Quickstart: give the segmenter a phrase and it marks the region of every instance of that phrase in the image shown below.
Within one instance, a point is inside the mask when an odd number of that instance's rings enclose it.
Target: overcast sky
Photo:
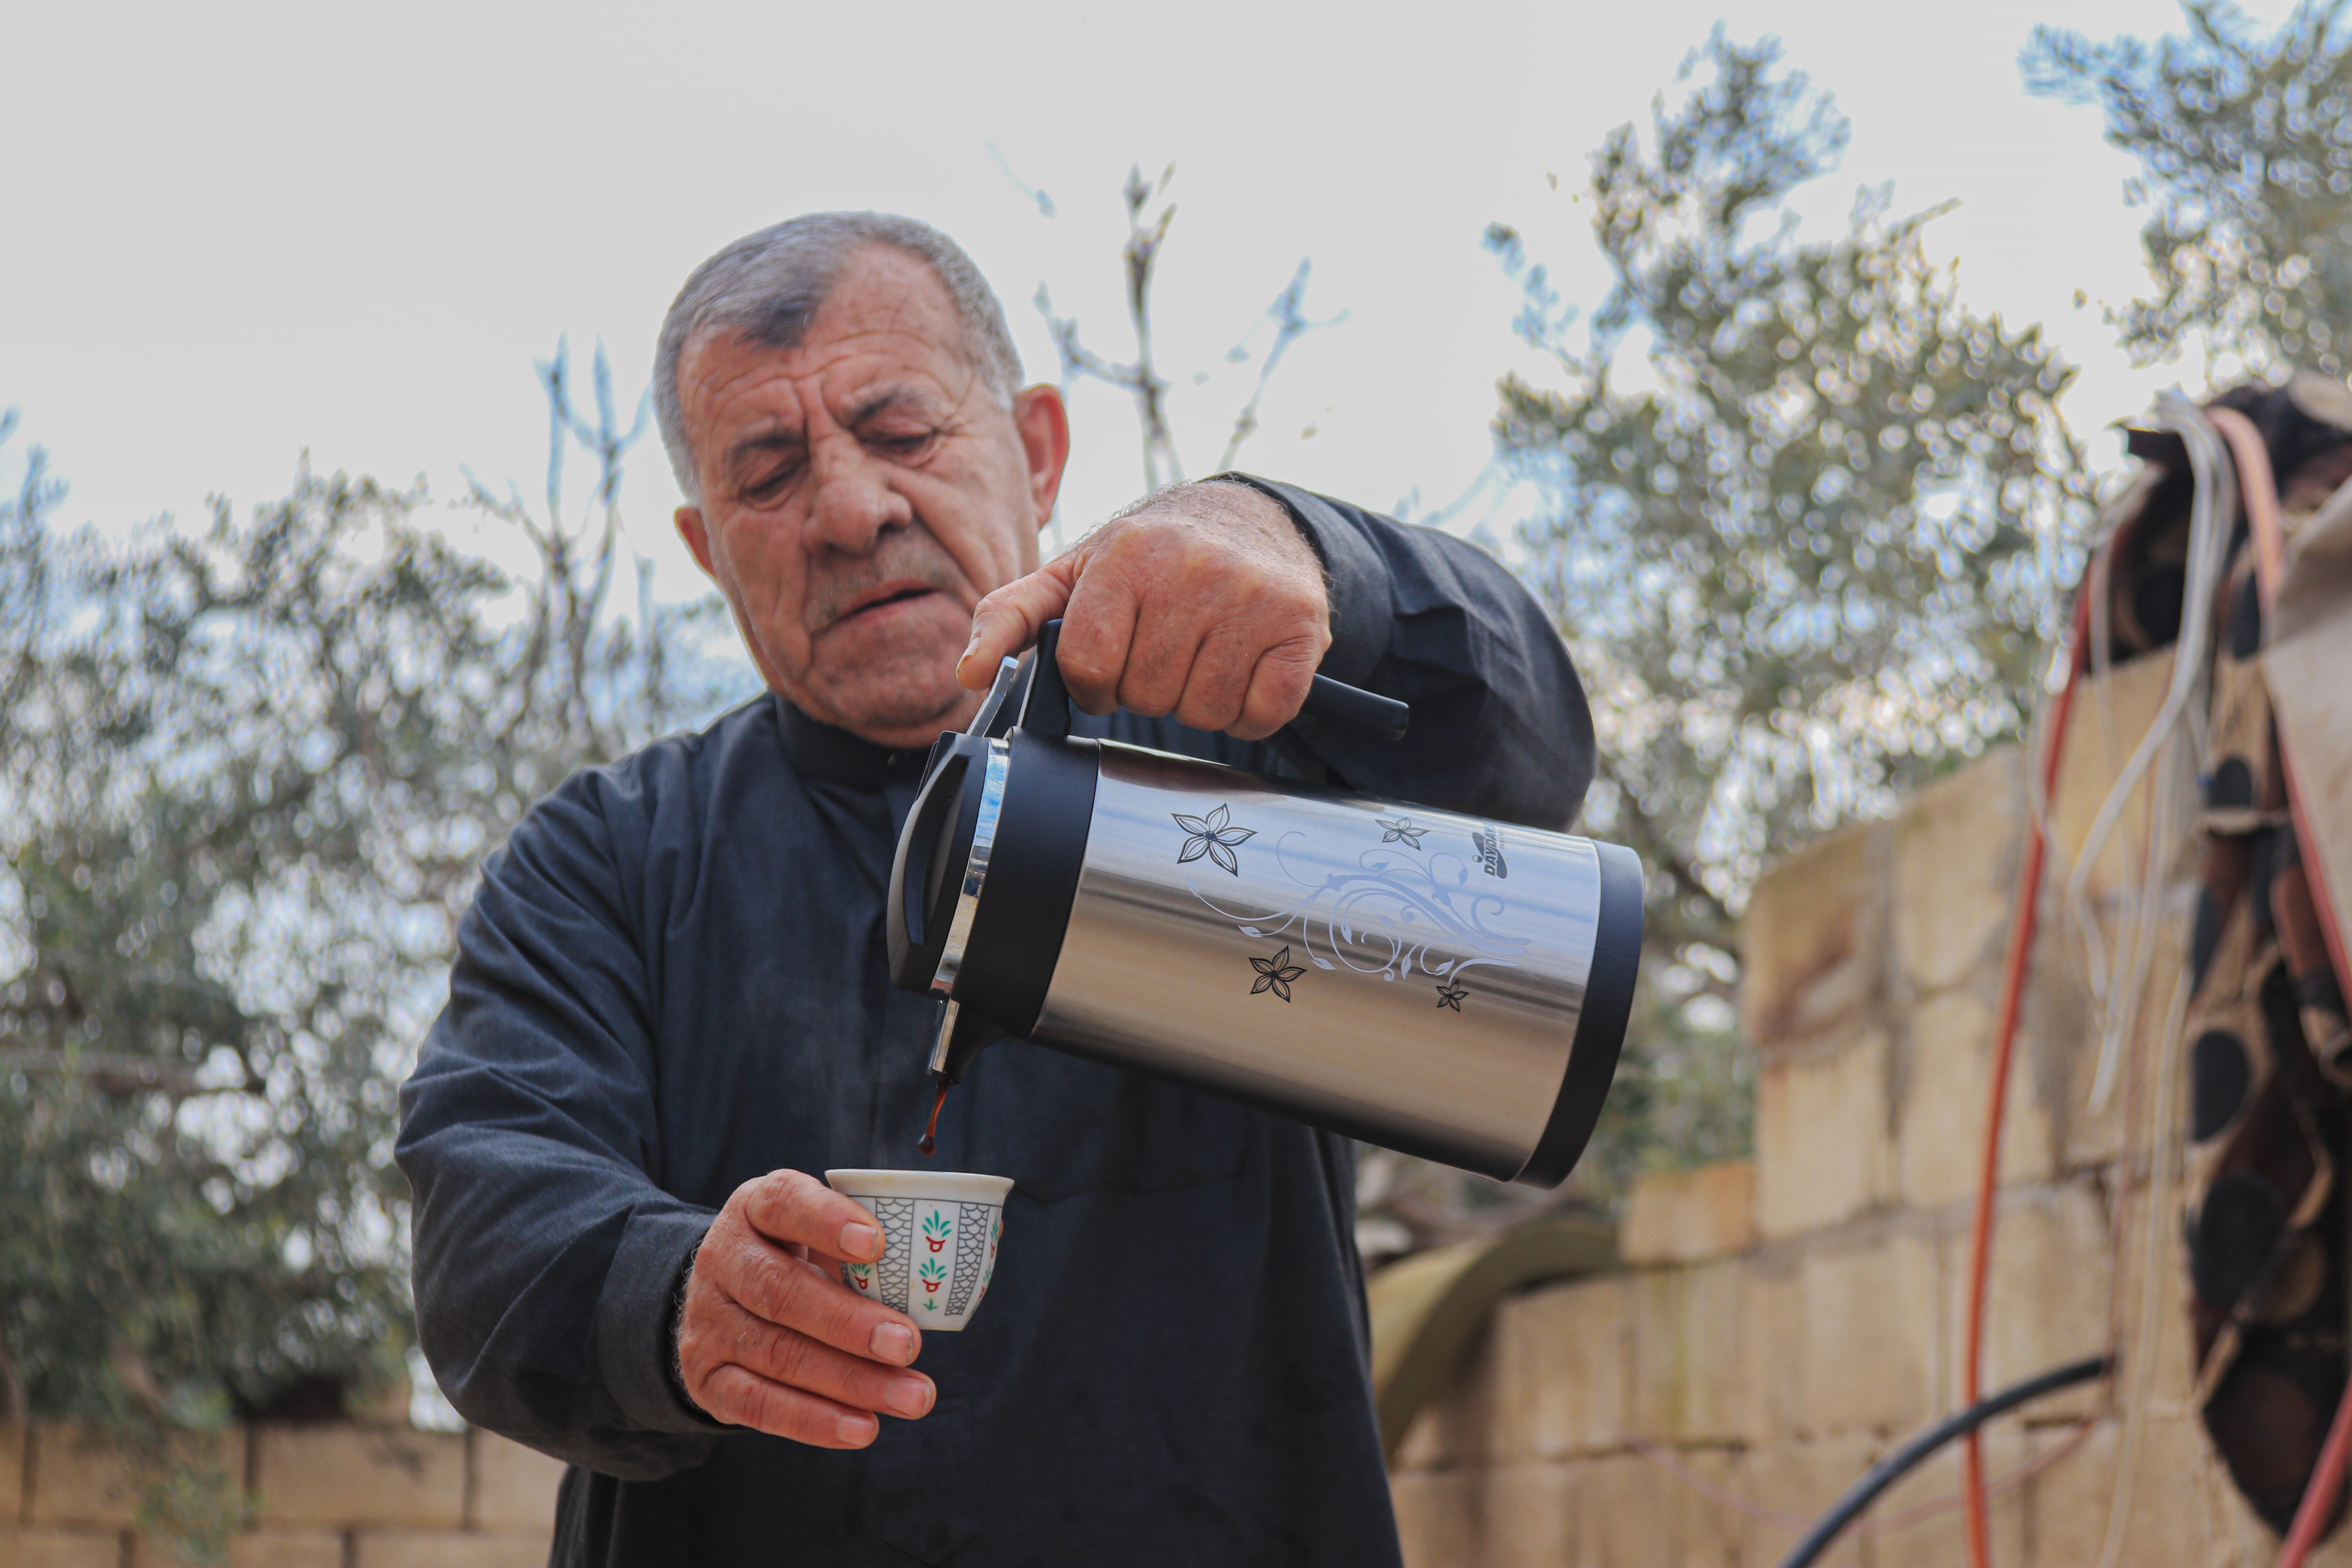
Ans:
[[[1221,362],[1304,257],[1315,263],[1309,309],[1349,318],[1293,350],[1245,466],[1379,506],[1453,499],[1486,464],[1496,377],[1529,362],[1508,331],[1517,295],[1479,244],[1490,220],[1513,224],[1586,304],[1605,288],[1580,201],[1589,154],[1612,126],[1637,118],[1719,16],[1737,37],[1773,32],[1853,120],[1852,147],[1813,210],[1842,215],[1857,183],[1894,180],[1898,211],[1960,200],[1929,232],[1974,305],[2046,326],[2084,373],[2066,412],[2093,433],[2200,366],[2132,370],[2098,311],[2139,289],[2138,216],[2122,205],[2128,163],[2101,143],[2096,111],[2026,99],[2014,61],[2034,22],[2152,36],[2179,21],[2155,0],[1985,0],[1958,9],[1709,0],[1420,6],[1253,4],[551,6],[101,6],[35,0],[0,20],[9,67],[0,113],[8,178],[0,219],[0,396],[73,487],[64,517],[119,531],[168,512],[194,521],[212,492],[244,509],[285,492],[298,459],[457,493],[460,464],[536,496],[546,437],[531,367],[567,332],[581,358],[601,336],[631,397],[644,385],[661,311],[696,262],[742,232],[805,209],[871,205],[921,216],[960,238],[999,287],[1032,377],[1056,374],[1033,295],[1042,280],[1106,353],[1129,352],[1118,300],[1119,184],[1130,163],[1175,167],[1179,212],[1160,287],[1160,342],[1187,463],[1211,464],[1248,377]],[[1098,387],[1076,397],[1076,450],[1064,509],[1073,525],[1101,516],[1139,488],[1132,414]],[[654,442],[632,466],[625,498],[633,538],[675,595],[697,586],[667,521],[677,494]],[[1059,216],[1047,219],[1020,186],[1047,192]]]

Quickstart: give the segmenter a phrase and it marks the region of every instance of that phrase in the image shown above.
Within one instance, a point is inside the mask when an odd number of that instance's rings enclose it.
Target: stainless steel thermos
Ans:
[[[1612,1081],[1630,1010],[1642,936],[1642,870],[1631,850],[1579,837],[1319,787],[1069,732],[1069,705],[1055,654],[1058,623],[1040,640],[1018,726],[1009,724],[1010,663],[971,732],[941,736],[897,848],[887,926],[896,984],[945,1001],[932,1070],[951,1083],[976,1052],[1001,1034],[1181,1081],[1393,1149],[1538,1187],[1557,1185],[1581,1154]],[[1404,705],[1319,678],[1310,710],[1402,735]]]

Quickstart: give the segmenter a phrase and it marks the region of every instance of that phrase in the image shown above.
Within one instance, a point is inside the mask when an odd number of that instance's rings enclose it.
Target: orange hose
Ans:
[[[2055,793],[2063,742],[2074,697],[2088,659],[2093,591],[2088,578],[2076,593],[2068,676],[2052,706],[2041,762],[2041,808],[2030,813],[1996,1026],[1979,1181],[1974,1208],[1961,1372],[1961,1407],[1974,1405],[1981,1397],[1981,1352],[1988,1274],[2008,1079],[2038,916],[2039,896],[2047,847],[2044,817]],[[1972,1430],[1963,1437],[1963,1485],[1968,1542],[1972,1568],[1989,1568],[1990,1559],[1980,1433]]]
[[[2252,422],[2232,409],[2212,409],[2207,416],[2231,447],[2254,546],[2258,590],[2267,629],[2285,553],[2276,485],[2264,443]],[[2278,1568],[2300,1568],[2318,1540],[2344,1478],[2347,1456],[2352,1453],[2352,1383],[2348,1381],[2277,1562]],[[2307,869],[2306,885],[2340,988],[2352,996],[2352,968],[2325,879],[2315,869]],[[2300,844],[2307,849],[2315,844],[2306,803],[2282,740],[2279,751],[2292,818]]]

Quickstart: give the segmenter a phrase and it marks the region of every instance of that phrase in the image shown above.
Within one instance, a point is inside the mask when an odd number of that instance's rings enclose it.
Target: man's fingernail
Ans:
[[[916,1345],[912,1331],[901,1324],[885,1323],[875,1327],[868,1343],[872,1355],[877,1359],[902,1365],[911,1362],[915,1358]]]
[[[878,1422],[869,1415],[859,1414],[842,1415],[837,1422],[837,1439],[845,1445],[851,1447],[863,1447],[871,1441],[878,1430]]]
[[[844,1256],[855,1259],[869,1258],[878,1255],[880,1248],[880,1235],[874,1226],[859,1222],[851,1222],[844,1226],[839,1238]]]
[[[910,1418],[926,1415],[933,1404],[934,1387],[927,1378],[912,1376],[893,1380],[886,1394],[886,1402],[895,1412]]]

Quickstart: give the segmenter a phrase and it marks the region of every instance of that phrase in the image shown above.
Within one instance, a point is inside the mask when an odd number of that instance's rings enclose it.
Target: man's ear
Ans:
[[[1051,520],[1071,445],[1067,410],[1057,387],[1041,384],[1023,390],[1014,395],[1013,416],[1023,444],[1037,529],[1042,531]]]
[[[678,507],[674,515],[675,525],[701,570],[715,581],[717,577],[710,551],[707,526],[698,506],[688,504]]]

